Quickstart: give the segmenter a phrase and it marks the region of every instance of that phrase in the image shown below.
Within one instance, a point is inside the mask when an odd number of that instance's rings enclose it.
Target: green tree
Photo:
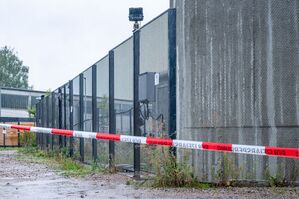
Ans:
[[[1,48],[0,49],[0,86],[4,87],[21,88],[28,88],[28,77],[29,67],[23,65],[23,61],[19,59],[15,51],[14,53],[14,49],[5,46]]]

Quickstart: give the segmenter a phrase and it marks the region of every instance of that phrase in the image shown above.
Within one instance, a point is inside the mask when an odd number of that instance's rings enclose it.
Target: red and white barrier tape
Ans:
[[[112,134],[97,132],[91,132],[68,130],[58,129],[38,127],[23,126],[19,125],[3,124],[0,123],[0,127],[5,129],[9,128],[34,132],[41,133],[58,135],[78,137],[81,138],[87,138],[103,140],[119,141],[122,142],[135,143],[151,145],[159,145],[170,146],[178,148],[192,149],[216,151],[237,153],[257,155],[276,156],[292,158],[299,158],[299,148],[286,148],[266,146],[243,145],[222,143],[204,142],[196,141],[178,140],[174,140],[166,138],[158,138],[148,137],[132,136],[116,134]]]

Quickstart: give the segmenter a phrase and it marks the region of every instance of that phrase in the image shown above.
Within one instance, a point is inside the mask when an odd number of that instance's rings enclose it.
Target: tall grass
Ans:
[[[153,151],[151,159],[151,164],[154,170],[154,176],[152,180],[153,182],[151,185],[154,187],[182,187],[205,188],[209,188],[211,184],[203,183],[199,182],[197,178],[193,175],[193,171],[192,166],[187,163],[187,159],[182,161],[178,162],[175,156],[169,152],[169,147],[157,147],[157,149]]]

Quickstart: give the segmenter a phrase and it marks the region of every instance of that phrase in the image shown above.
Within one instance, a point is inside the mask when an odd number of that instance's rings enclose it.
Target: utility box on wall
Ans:
[[[139,77],[139,101],[142,102],[154,102],[156,99],[155,76],[157,76],[155,72],[145,72],[147,73],[140,74]]]

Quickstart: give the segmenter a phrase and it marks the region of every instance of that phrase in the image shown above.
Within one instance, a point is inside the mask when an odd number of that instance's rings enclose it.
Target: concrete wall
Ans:
[[[252,145],[266,145],[284,147],[299,147],[299,13],[299,0],[178,0],[170,2],[170,6],[177,8],[177,114],[177,121],[178,139],[184,139]],[[195,173],[204,181],[216,181],[230,179],[261,181],[267,180],[269,175],[290,181],[299,181],[299,160],[273,157],[263,157],[248,155],[226,154],[214,152],[188,151],[178,151],[181,156],[190,155],[190,162],[194,167]]]

